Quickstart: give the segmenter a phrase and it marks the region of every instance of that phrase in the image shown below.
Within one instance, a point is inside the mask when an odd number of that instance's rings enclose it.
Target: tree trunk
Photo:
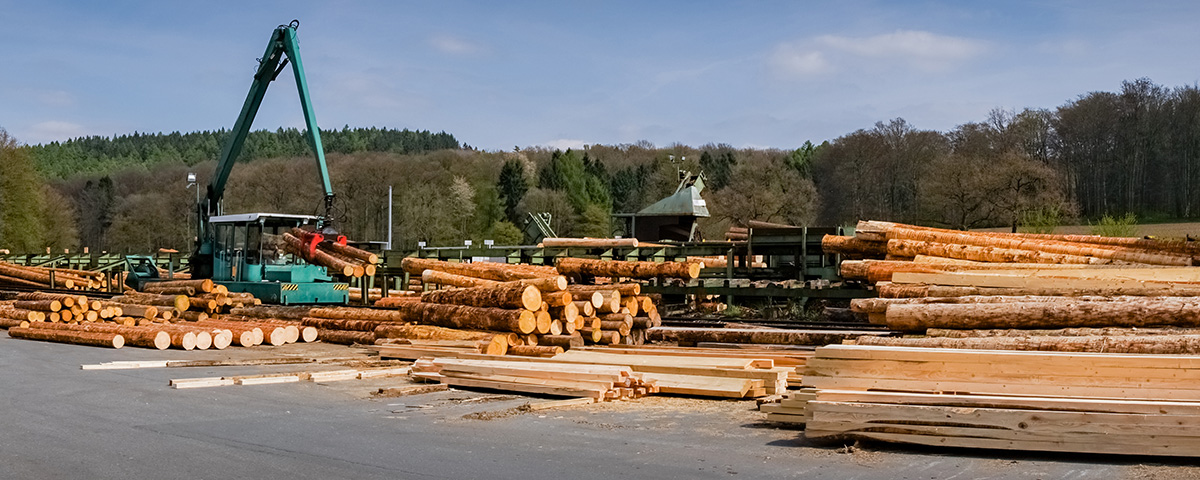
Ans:
[[[1023,337],[1046,336],[1060,337],[1067,336],[1107,336],[1200,335],[1200,329],[1190,328],[1134,328],[1112,327],[1091,328],[1085,327],[1083,328],[1046,329],[989,329],[965,330],[932,328],[927,330],[925,334],[930,337],[965,338],[988,337]]]
[[[887,308],[886,319],[888,328],[900,331],[922,331],[928,328],[975,329],[1018,328],[1124,327],[1166,326],[1189,327],[1200,326],[1200,302],[1164,301],[1156,297],[1141,300],[1098,302],[1064,300],[1060,302],[1035,302],[1021,303],[892,305]]]
[[[322,249],[326,249],[336,254],[370,264],[379,264],[379,259],[378,255],[367,251],[345,245],[341,245],[335,242],[321,243],[318,247]]]
[[[487,262],[465,263],[456,263],[412,257],[402,259],[401,265],[404,270],[412,275],[421,275],[424,270],[434,270],[454,274],[499,281],[504,282],[558,275],[553,268],[545,267],[524,266]]]
[[[323,342],[336,344],[351,345],[355,344],[370,345],[374,345],[375,335],[373,332],[350,331],[342,330],[332,330],[318,329],[318,339]]]
[[[15,327],[8,330],[10,337],[34,340],[114,348],[121,348],[124,344],[124,337],[118,333],[101,332],[62,331]]]
[[[562,237],[556,238],[552,237],[543,239],[541,243],[543,247],[551,248],[562,247],[595,248],[602,248],[606,249],[623,247],[628,248],[634,248],[638,247],[638,240],[635,238],[623,238],[619,239],[611,238],[566,238]]]
[[[520,345],[508,347],[507,355],[539,357],[551,357],[564,352],[564,348],[559,346],[525,345]]]
[[[50,330],[121,334],[126,345],[163,350],[170,346],[170,336],[157,326],[147,327],[131,327],[113,324],[97,323],[69,324],[39,322],[30,324],[30,328]]]
[[[686,280],[698,278],[700,271],[700,263],[676,262],[637,262],[598,260],[565,257],[557,259],[556,266],[559,273],[567,276],[579,278],[584,276],[613,277],[621,277],[641,279],[651,279],[659,277],[680,278]]]
[[[390,323],[372,320],[335,319],[307,317],[301,320],[302,325],[319,329],[331,330],[376,331],[377,327]]]
[[[1148,336],[1084,336],[1062,337],[1006,337],[960,338],[935,337],[931,338],[860,338],[855,342],[860,345],[893,346],[900,347],[921,347],[1000,350],[1058,351],[1065,352],[1093,352],[1135,354],[1182,354],[1193,355],[1200,354],[1200,335],[1152,335]]]
[[[1019,296],[1023,295],[1075,297],[1086,296],[1143,296],[1147,297],[1164,296],[1174,296],[1181,297],[1200,296],[1200,286],[1176,284],[1168,286],[1072,288],[1048,287],[984,287],[881,283],[876,287],[881,298],[944,297],[973,296]]]
[[[590,317],[595,316],[595,308],[590,298],[586,300],[573,301],[572,304],[575,305],[577,313],[585,317]]]
[[[57,312],[63,309],[62,303],[57,300],[21,300],[13,303],[13,307],[17,309],[32,310],[47,312]]]
[[[825,345],[842,343],[843,340],[856,338],[866,335],[879,335],[879,332],[818,330],[735,329],[731,328],[704,328],[658,327],[647,330],[648,340],[663,341],[677,341],[682,345],[703,342],[759,344],[808,345]]]
[[[544,335],[539,338],[539,345],[560,347],[566,350],[568,350],[573,347],[581,347],[585,345],[583,337],[579,335]]]
[[[538,310],[542,304],[542,295],[536,287],[518,284],[511,284],[503,286],[491,286],[442,290],[426,292],[421,296],[421,302],[499,308],[524,308],[530,310]]]
[[[279,236],[284,240],[284,245],[289,252],[302,258],[315,265],[327,267],[332,273],[348,277],[353,277],[355,273],[355,265],[335,257],[318,249],[310,254],[302,240],[294,235],[285,232]]]
[[[881,258],[888,254],[886,242],[866,240],[856,237],[829,235],[822,236],[822,252],[826,254],[836,254],[854,257]]]
[[[894,239],[887,242],[888,255],[909,258],[919,255],[924,255],[988,262],[1044,263],[1095,264],[1112,264],[1114,260],[1102,258],[1014,249],[928,242],[923,241]]]
[[[888,240],[895,239],[1001,248],[1036,251],[1047,253],[1100,258],[1145,264],[1187,266],[1192,264],[1191,255],[1183,254],[1158,253],[1141,248],[1134,248],[1127,246],[1100,246],[1090,243],[1077,243],[1054,240],[1035,239],[1024,236],[1006,236],[984,235],[974,233],[907,228],[903,226],[894,226],[887,231]]]
[[[118,303],[123,303],[143,305],[163,306],[182,311],[189,309],[190,305],[189,297],[178,295],[161,295],[132,292],[126,292],[126,295],[114,297],[112,300]]]

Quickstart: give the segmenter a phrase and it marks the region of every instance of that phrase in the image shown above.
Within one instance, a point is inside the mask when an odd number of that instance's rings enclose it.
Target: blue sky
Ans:
[[[0,0],[0,126],[24,143],[39,143],[85,135],[208,130],[231,127],[273,27],[299,18],[299,39],[320,126],[371,126],[448,131],[467,144],[494,151],[534,145],[569,146],[650,141],[657,145],[723,143],[739,146],[793,148],[808,140],[820,142],[900,116],[919,128],[945,131],[961,123],[983,120],[990,109],[1054,108],[1088,91],[1119,90],[1121,81],[1144,77],[1170,87],[1200,82],[1200,2],[1030,1],[1026,2],[746,1],[471,2],[343,1],[77,2]],[[271,87],[254,127],[302,126],[303,121],[289,72]]]

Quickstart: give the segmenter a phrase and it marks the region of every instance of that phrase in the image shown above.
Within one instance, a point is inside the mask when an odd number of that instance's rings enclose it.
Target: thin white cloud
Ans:
[[[443,53],[454,55],[470,55],[481,51],[482,47],[476,44],[461,38],[447,35],[439,35],[433,37],[429,40],[430,44],[435,49]]]
[[[571,139],[557,139],[546,142],[545,146],[552,148],[563,150],[570,149],[580,149],[589,143],[583,140]]]
[[[62,121],[47,121],[32,125],[27,131],[28,139],[21,139],[29,144],[42,143],[53,141],[60,141],[87,135],[87,131],[83,126],[73,123]]]
[[[792,76],[809,77],[839,71],[890,67],[929,72],[941,72],[977,57],[987,50],[985,43],[974,39],[942,35],[924,31],[899,30],[895,32],[865,37],[852,37],[832,35],[822,35],[804,41],[778,44],[770,57],[771,64],[776,70]]]
[[[832,67],[821,51],[810,50],[790,44],[784,44],[778,46],[770,58],[774,66],[783,72],[799,76],[812,76],[826,73],[832,71]]]

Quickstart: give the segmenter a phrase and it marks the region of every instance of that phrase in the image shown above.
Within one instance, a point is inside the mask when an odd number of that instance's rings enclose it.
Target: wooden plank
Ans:
[[[753,368],[774,368],[773,361],[768,359],[745,359],[722,357],[692,358],[674,358],[669,356],[616,354],[591,351],[578,351],[572,350],[552,357],[555,361],[579,363],[588,363],[618,365],[701,366],[748,369]]]
[[[1153,446],[1142,445],[1134,447],[1107,439],[1099,439],[1094,443],[1089,442],[1049,441],[1045,442],[1033,441],[1018,441],[984,438],[922,434],[909,434],[878,432],[855,432],[852,436],[860,438],[891,442],[933,446],[1049,452],[1062,452],[1129,455],[1192,456],[1196,456],[1196,447],[1166,443]],[[826,436],[840,436],[845,434],[838,432],[824,432],[809,422],[805,432],[806,437],[815,438]]]
[[[1004,370],[989,368],[988,364],[974,364],[950,362],[914,362],[879,360],[864,361],[816,358],[805,367],[805,375],[810,376],[925,379],[956,379],[976,381],[1026,383],[1060,383],[1076,385],[1094,385],[1101,384],[1114,385],[1161,386],[1174,385],[1183,389],[1200,389],[1200,369],[1092,367],[1083,365],[1057,367],[1052,370],[1024,365],[1006,366]]]
[[[518,383],[484,379],[444,376],[433,374],[417,373],[414,377],[436,381],[454,386],[481,388],[496,390],[571,397],[580,397],[603,398],[603,391],[591,390],[561,386]]]
[[[879,404],[926,405],[937,405],[953,407],[975,407],[1118,413],[1180,415],[1200,415],[1200,402],[1079,398],[994,395],[938,394],[844,390],[821,390],[812,396],[822,401],[837,402],[863,402]]]
[[[1100,367],[1188,369],[1200,368],[1200,356],[1182,355],[1121,354],[1066,352],[1043,352],[930,348],[910,347],[888,347],[845,345],[832,345],[817,348],[817,357],[823,358],[900,360],[919,362],[938,361],[1004,365],[1008,367],[1018,364],[1025,365],[1039,365],[1046,369],[1055,368],[1064,365],[1078,365],[1083,364]]]
[[[1059,436],[1068,434],[1135,435],[1168,435],[1193,438],[1200,447],[1200,416],[1184,415],[1140,414],[993,408],[977,407],[952,407],[936,405],[913,405],[818,401],[808,402],[807,408],[812,411],[814,421],[857,423],[907,423],[927,425],[948,424],[956,426],[1006,430],[1025,434]]]
[[[593,398],[577,398],[570,399],[534,402],[527,403],[520,408],[526,411],[540,411],[557,408],[591,404],[597,401]]]
[[[1183,391],[1172,389],[1152,389],[1133,387],[1128,388],[1112,387],[1086,387],[1063,385],[1029,385],[994,383],[954,381],[925,381],[886,379],[854,378],[805,377],[805,383],[819,389],[836,389],[840,390],[867,389],[935,393],[946,392],[984,394],[1006,394],[1044,396],[1062,396],[1125,399],[1152,400],[1168,399],[1175,400],[1200,400],[1194,391]]]
[[[761,388],[761,381],[750,379],[724,378],[651,373],[644,373],[642,379],[656,383],[661,393],[706,396],[726,398],[744,398],[752,388]]]
[[[266,376],[244,377],[234,377],[234,384],[239,385],[258,385],[269,384],[290,383],[299,382],[301,379],[300,375],[282,375],[278,376]]]

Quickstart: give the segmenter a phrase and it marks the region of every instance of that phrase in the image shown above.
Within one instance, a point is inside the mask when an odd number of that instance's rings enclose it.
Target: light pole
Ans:
[[[196,174],[190,171],[187,175],[187,184],[186,188],[196,187],[196,200],[193,206],[192,210],[198,215],[199,191]],[[190,228],[191,228],[190,216],[189,214],[188,236],[192,236]],[[197,231],[197,236],[199,233]],[[198,218],[197,221],[198,224]]]

